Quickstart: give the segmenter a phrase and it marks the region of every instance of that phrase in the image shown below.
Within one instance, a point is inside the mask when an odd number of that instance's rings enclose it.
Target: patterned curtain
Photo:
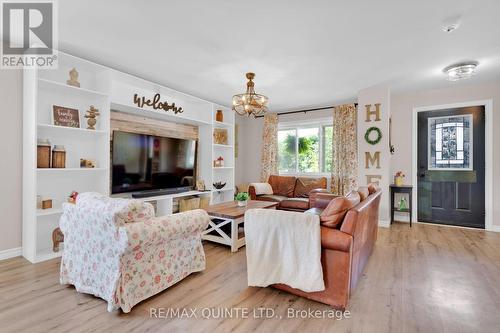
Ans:
[[[274,175],[278,174],[278,114],[266,114],[264,117],[263,141],[261,157],[261,182],[267,182],[270,175],[274,174]]]
[[[354,104],[344,104],[346,105],[336,106],[333,111],[333,141],[331,187],[332,193],[339,195],[345,195],[351,190],[357,188],[358,165],[357,144],[357,121],[356,108]]]

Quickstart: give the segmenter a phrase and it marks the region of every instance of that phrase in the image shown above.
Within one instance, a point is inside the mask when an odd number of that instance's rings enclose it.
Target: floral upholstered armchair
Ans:
[[[205,256],[201,240],[201,232],[207,228],[209,218],[205,210],[197,210],[161,217],[154,217],[154,209],[150,204],[137,200],[110,198],[97,193],[83,193],[78,196],[76,204],[64,204],[60,227],[65,237],[63,254],[61,263],[60,280],[61,284],[73,284],[77,291],[92,294],[108,301],[108,312],[119,308],[128,313],[134,305],[158,293],[180,281],[190,274],[205,269]]]

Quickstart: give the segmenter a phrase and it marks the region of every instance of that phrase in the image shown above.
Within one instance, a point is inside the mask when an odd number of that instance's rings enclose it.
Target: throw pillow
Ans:
[[[360,196],[360,201],[363,201],[368,197],[370,193],[368,187],[364,186],[360,186],[357,191]]]
[[[319,178],[309,178],[299,177],[296,181],[295,189],[294,193],[294,197],[299,198],[308,198],[311,191],[315,189],[326,189],[327,185],[327,180],[325,177]]]
[[[360,201],[360,196],[357,191],[351,191],[344,197],[338,197],[332,200],[329,204],[320,215],[320,219],[321,225],[331,228],[335,228],[339,226],[343,220],[348,210],[357,205]]]

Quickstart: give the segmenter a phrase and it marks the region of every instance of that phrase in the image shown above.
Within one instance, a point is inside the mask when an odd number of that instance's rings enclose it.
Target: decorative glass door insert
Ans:
[[[428,119],[429,132],[428,143],[428,151],[429,155],[428,162],[428,170],[472,170],[473,153],[472,144],[473,132],[472,134],[473,122],[472,115],[462,115],[464,116],[438,117]]]

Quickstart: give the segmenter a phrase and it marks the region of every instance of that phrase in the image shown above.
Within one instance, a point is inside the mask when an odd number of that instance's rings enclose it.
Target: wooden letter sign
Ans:
[[[77,109],[68,108],[55,105],[53,105],[53,124],[57,126],[71,127],[76,128],[80,128],[79,110]]]
[[[135,103],[138,107],[142,108],[146,105],[151,107],[155,110],[161,109],[166,112],[170,110],[171,110],[175,113],[173,114],[182,113],[183,111],[182,107],[177,107],[174,103],[170,104],[166,101],[162,102],[160,100],[160,94],[155,94],[153,98],[153,100],[148,99],[144,96],[140,97],[136,94],[134,94],[134,99],[133,97],[134,105]]]

